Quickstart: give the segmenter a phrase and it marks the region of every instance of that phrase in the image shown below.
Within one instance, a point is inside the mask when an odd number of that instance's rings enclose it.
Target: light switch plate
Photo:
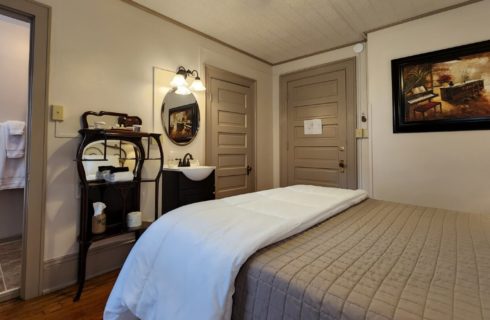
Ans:
[[[63,121],[64,119],[64,107],[60,105],[52,105],[52,113],[51,117],[53,121]]]

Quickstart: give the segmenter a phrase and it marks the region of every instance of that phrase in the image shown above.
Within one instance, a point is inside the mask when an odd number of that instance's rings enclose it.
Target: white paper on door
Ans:
[[[321,119],[313,119],[311,120],[304,120],[304,134],[307,135],[322,134],[322,123]]]

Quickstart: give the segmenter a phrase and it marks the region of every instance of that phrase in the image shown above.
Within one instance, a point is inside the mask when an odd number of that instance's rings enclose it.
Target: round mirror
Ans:
[[[162,103],[161,113],[163,126],[167,135],[171,141],[178,145],[185,145],[190,143],[198,133],[200,119],[198,103],[195,97],[192,93],[185,95],[177,94],[175,89],[171,89],[165,96]]]

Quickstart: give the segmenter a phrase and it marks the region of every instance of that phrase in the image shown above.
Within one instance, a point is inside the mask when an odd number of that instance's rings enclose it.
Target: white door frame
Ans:
[[[0,0],[0,12],[15,18],[30,22],[31,26],[30,45],[29,90],[28,123],[27,129],[26,184],[24,191],[24,220],[22,258],[22,270],[20,296],[24,299],[30,299],[42,294],[42,277],[44,254],[44,220],[45,214],[47,150],[48,89],[49,45],[51,14],[51,8],[38,2],[27,0]]]

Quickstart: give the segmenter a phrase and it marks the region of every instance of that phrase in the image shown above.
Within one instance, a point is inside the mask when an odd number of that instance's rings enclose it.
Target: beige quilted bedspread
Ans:
[[[236,291],[234,297],[233,319],[421,319],[490,319],[490,215],[467,214],[380,201],[370,199],[298,235],[261,250],[251,257],[242,268],[236,280]]]

